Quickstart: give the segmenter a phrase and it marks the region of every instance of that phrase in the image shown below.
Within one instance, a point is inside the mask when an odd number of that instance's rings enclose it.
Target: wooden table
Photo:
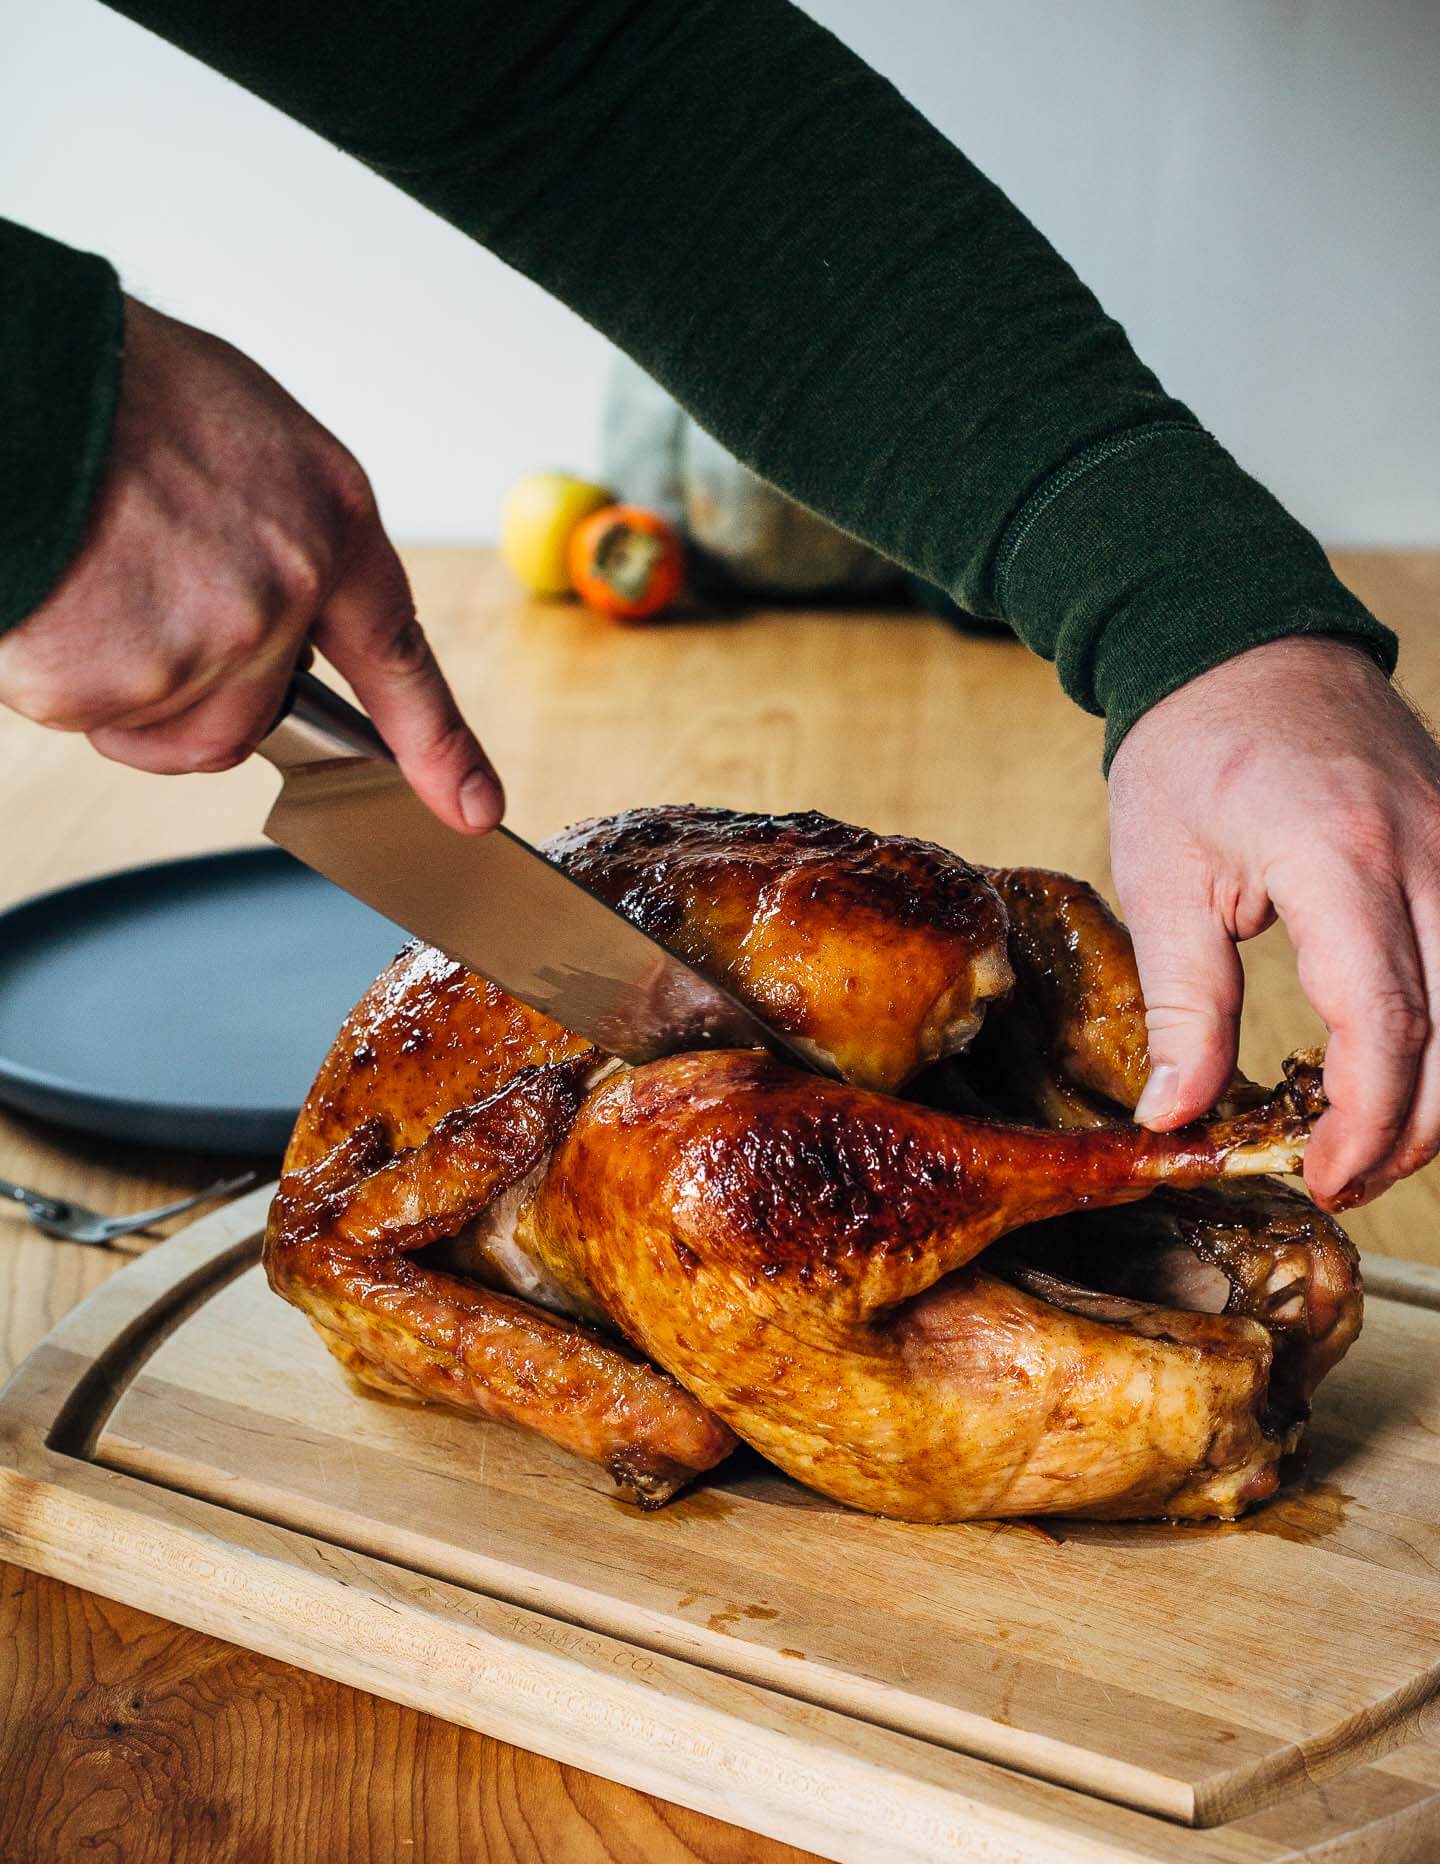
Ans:
[[[980,860],[1050,863],[1104,882],[1108,873],[1098,727],[1063,700],[1050,669],[1007,640],[966,636],[920,616],[787,612],[624,631],[570,608],[524,604],[487,552],[430,549],[407,553],[420,609],[447,670],[508,781],[513,825],[528,835],[632,803],[682,799],[773,811],[812,806],[877,828],[925,834]],[[41,1578],[0,1566],[0,1858],[158,1860],[471,1856],[499,1860],[776,1861],[799,1852]],[[101,763],[82,742],[42,731],[0,714],[0,790],[7,802],[6,860],[0,892],[8,900],[123,864],[254,842],[274,777],[260,765],[215,778],[154,779]],[[214,1160],[115,1147],[0,1114],[0,1174],[120,1212],[208,1182]],[[64,1311],[121,1266],[122,1256],[42,1240],[14,1213],[0,1213],[0,1380]],[[1349,554],[1336,559],[1341,575],[1403,638],[1402,672],[1422,708],[1440,714],[1440,555]],[[1246,949],[1252,994],[1242,1059],[1261,1076],[1315,1029],[1278,932]],[[1440,1179],[1430,1171],[1352,1220],[1361,1246],[1440,1264]]]

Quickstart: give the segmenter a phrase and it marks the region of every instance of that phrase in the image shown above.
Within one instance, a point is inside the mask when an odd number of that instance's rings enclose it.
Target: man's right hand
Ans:
[[[124,366],[108,465],[83,546],[45,602],[0,640],[0,701],[42,725],[84,733],[98,752],[157,774],[223,770],[243,760],[273,724],[299,656],[310,643],[350,682],[411,784],[438,817],[459,830],[485,830],[499,822],[504,798],[493,768],[463,719],[417,621],[405,573],[382,527],[368,480],[352,456],[259,367],[224,342],[127,299]]]
[[[1316,1126],[1305,1160],[1306,1185],[1320,1203],[1333,1209],[1367,1200],[1440,1155],[1440,750],[1370,657],[1345,641],[1302,635],[1260,644],[1190,680],[1146,712],[1120,746],[1110,771],[1112,862],[1117,892],[1132,933],[1147,1010],[1152,1075],[1135,1117],[1156,1130],[1169,1130],[1203,1114],[1226,1089],[1236,1062],[1243,975],[1236,945],[1281,918],[1295,947],[1300,984],[1329,1032],[1323,1079],[1330,1106]]]

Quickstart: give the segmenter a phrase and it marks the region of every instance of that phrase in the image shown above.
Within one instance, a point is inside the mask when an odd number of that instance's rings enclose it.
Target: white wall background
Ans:
[[[1329,543],[1440,546],[1440,0],[1212,0],[1188,6],[1117,0],[809,0],[809,9],[886,73],[1010,192],[1094,286],[1169,385]],[[401,540],[485,540],[507,480],[534,463],[593,467],[606,346],[572,315],[307,132],[90,0],[0,0],[0,213],[113,257],[131,291],[248,349],[347,441],[371,470],[391,529]]]

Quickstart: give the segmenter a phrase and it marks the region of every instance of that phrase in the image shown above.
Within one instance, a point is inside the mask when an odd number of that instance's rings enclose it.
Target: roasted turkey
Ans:
[[[272,1287],[308,1315],[339,1360],[365,1387],[521,1424],[605,1468],[629,1498],[657,1506],[747,1442],[797,1480],[853,1506],[919,1522],[1044,1514],[1228,1519],[1269,1494],[1301,1447],[1313,1389],[1358,1333],[1362,1306],[1355,1252],[1335,1223],[1270,1174],[1295,1171],[1321,1098],[1315,1057],[1292,1057],[1283,1086],[1268,1095],[1238,1077],[1214,1118],[1161,1136],[1128,1120],[1147,1072],[1143,1008],[1129,938],[1094,890],[1056,873],[981,870],[924,841],[874,835],[813,814],[775,817],[666,806],[587,823],[558,836],[547,851],[567,870],[747,1000],[841,1077],[813,1076],[762,1051],[698,1051],[627,1068],[430,948],[407,947],[348,1017],[300,1115],[271,1215],[264,1258]]]

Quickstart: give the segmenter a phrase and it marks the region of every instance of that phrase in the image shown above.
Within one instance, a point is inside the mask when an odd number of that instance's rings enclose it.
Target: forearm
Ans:
[[[78,547],[103,468],[119,387],[123,316],[119,286],[112,268],[101,259],[75,251],[0,219],[0,521],[0,633],[27,615],[42,599]]]

